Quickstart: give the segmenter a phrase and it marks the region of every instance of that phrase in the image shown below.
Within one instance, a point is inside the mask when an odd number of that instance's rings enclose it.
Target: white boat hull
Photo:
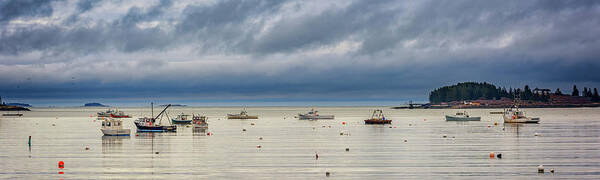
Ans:
[[[540,119],[538,118],[531,118],[527,117],[513,118],[510,116],[503,116],[504,120],[504,123],[539,123]]]
[[[446,116],[446,121],[480,121],[481,119],[481,117],[461,117],[446,115],[445,118]]]
[[[320,119],[334,119],[334,115],[322,115],[312,116],[302,115],[298,115],[298,118],[301,119],[309,120]]]
[[[130,134],[130,129],[101,129],[102,133],[107,136],[129,136]]]

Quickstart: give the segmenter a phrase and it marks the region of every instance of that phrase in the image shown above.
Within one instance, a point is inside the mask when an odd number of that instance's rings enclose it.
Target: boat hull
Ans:
[[[111,114],[110,117],[115,118],[129,118],[132,116],[126,115],[117,115]]]
[[[136,124],[137,130],[139,132],[176,132],[176,126],[147,126]]]
[[[258,119],[258,116],[248,116],[232,115],[228,115],[227,118],[230,119]]]
[[[101,129],[102,133],[106,136],[129,136],[130,134],[130,129]]]
[[[319,115],[315,116],[303,115],[298,115],[298,118],[302,120],[308,120],[325,119],[334,119],[334,115]]]
[[[503,115],[504,119],[504,123],[539,123],[540,119],[538,118],[531,118],[527,117],[515,118],[504,116]]]
[[[22,114],[3,114],[3,116],[7,116],[20,117],[24,115]]]
[[[446,117],[446,121],[480,121],[481,119],[481,117],[459,117],[447,115],[444,117]]]
[[[172,119],[172,123],[175,124],[189,124],[193,121],[191,120],[180,120]]]
[[[369,120],[364,120],[365,124],[391,124],[392,120],[388,120],[372,119],[367,119]]]

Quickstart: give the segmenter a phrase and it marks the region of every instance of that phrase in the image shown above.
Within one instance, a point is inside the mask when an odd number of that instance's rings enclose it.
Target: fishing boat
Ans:
[[[173,118],[172,121],[173,124],[190,124],[192,122],[192,118],[191,120],[190,115],[187,115],[183,113],[180,114],[176,116],[178,117]]]
[[[119,111],[117,110],[110,114],[110,117],[115,118],[130,118],[131,116],[126,114],[122,111]]]
[[[195,128],[204,128],[208,127],[207,118],[206,116],[196,115],[198,116],[194,115],[193,114],[192,123],[193,124]]]
[[[123,127],[122,120],[118,119],[110,118],[101,118],[102,120],[102,125],[101,129],[102,133],[106,136],[129,136],[130,134],[130,129],[124,129]]]
[[[109,109],[110,110],[99,112],[97,113],[97,117],[104,117],[121,118],[130,118],[131,116],[126,114],[122,111],[115,110]]]
[[[334,119],[334,115],[323,115],[319,114],[319,112],[314,110],[314,108],[312,109],[308,113],[302,114],[298,114],[297,118],[298,117],[300,119],[306,119],[310,120],[323,119]]]
[[[258,116],[254,115],[248,115],[246,110],[245,109],[243,110],[238,114],[227,114],[227,118],[230,119],[258,119]]]
[[[446,121],[480,121],[481,117],[470,116],[466,111],[462,111],[464,112],[458,112],[454,115],[446,115]]]
[[[20,117],[24,115],[21,113],[6,113],[1,115],[3,116],[16,117]]]
[[[383,116],[383,111],[379,109],[375,110],[374,111],[371,118],[363,121],[365,121],[365,124],[391,124],[392,120],[390,120],[386,119],[384,115]]]
[[[114,111],[110,109],[109,110],[100,112],[97,113],[97,117],[111,117],[112,113],[114,113]]]
[[[146,117],[140,118],[134,122],[137,128],[138,133],[139,132],[175,132],[177,127],[173,125],[163,125],[161,124],[162,120],[162,116],[164,115],[166,110],[171,106],[167,105],[156,117]],[[160,121],[156,122],[157,118]],[[152,105],[152,110],[153,108],[153,103]]]
[[[539,123],[540,119],[539,117],[529,117],[525,116],[525,113],[519,109],[519,99],[515,97],[515,101],[514,104],[510,108],[504,109],[503,120],[504,118],[504,123]]]

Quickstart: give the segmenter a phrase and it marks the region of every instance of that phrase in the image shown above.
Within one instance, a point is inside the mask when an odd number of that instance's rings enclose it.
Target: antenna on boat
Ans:
[[[155,117],[153,115],[153,102],[151,102],[151,117]]]

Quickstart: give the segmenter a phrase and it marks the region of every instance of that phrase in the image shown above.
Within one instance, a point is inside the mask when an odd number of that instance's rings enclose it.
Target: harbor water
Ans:
[[[33,108],[22,117],[0,117],[0,179],[205,179],[319,179],[323,178],[342,179],[429,179],[433,178],[474,179],[488,178],[517,179],[542,178],[600,179],[600,108],[524,109],[528,116],[541,118],[541,124],[504,124],[501,115],[489,114],[503,109],[468,109],[471,116],[481,116],[481,121],[463,122],[447,122],[443,116],[453,114],[458,110],[448,109],[406,109],[394,110],[387,107],[316,107],[320,114],[334,114],[335,120],[299,120],[293,116],[310,111],[311,107],[247,107],[248,114],[260,116],[257,120],[226,120],[226,114],[240,113],[241,107],[172,107],[167,110],[170,118],[183,112],[189,114],[201,113],[207,116],[209,125],[208,129],[196,129],[191,126],[179,126],[175,133],[137,133],[133,121],[141,116],[151,116],[149,107],[118,109],[134,116],[123,120],[124,127],[132,130],[130,137],[104,137],[100,131],[101,121],[96,120],[95,114],[107,108]],[[393,119],[392,125],[365,125],[363,120],[369,118],[373,110],[382,108],[387,119]],[[538,165],[544,165],[545,173],[538,173]],[[490,157],[490,153],[502,154],[502,158]],[[64,168],[57,167],[60,161],[64,161]],[[154,108],[155,115],[162,109]],[[161,123],[168,123],[169,119],[163,119]],[[27,144],[31,135],[31,147]]]

